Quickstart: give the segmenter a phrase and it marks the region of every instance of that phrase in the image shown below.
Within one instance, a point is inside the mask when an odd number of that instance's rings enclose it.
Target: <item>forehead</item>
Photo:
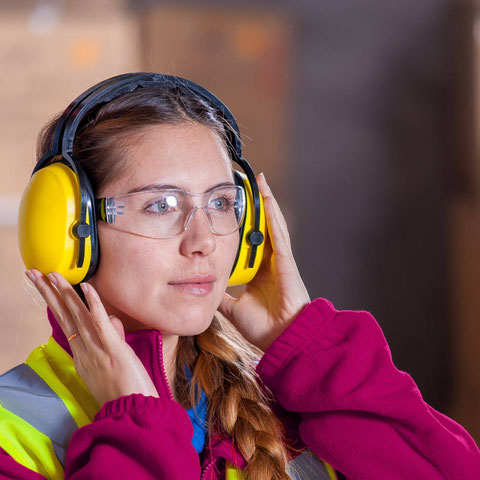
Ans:
[[[117,195],[150,184],[169,184],[194,193],[203,193],[214,185],[222,182],[233,181],[233,176],[231,162],[225,146],[217,134],[209,127],[196,123],[184,123],[177,125],[157,125],[146,128],[142,133],[137,135],[129,142],[128,151],[124,159],[127,163],[125,174],[119,179],[108,186],[108,195]]]

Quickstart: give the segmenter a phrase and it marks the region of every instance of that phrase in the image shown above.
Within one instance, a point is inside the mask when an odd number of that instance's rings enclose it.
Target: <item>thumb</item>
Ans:
[[[234,307],[237,300],[226,292],[225,292],[222,299],[220,304],[217,309],[221,314],[229,320],[231,320],[232,316],[232,312]]]
[[[114,316],[115,315],[110,315],[109,318],[112,325],[115,329],[122,340],[125,341],[125,333],[124,329],[123,324],[119,318]]]

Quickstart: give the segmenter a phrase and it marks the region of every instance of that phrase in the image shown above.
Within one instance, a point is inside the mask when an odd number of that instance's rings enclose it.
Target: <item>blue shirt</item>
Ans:
[[[197,405],[186,410],[192,423],[194,430],[192,441],[192,444],[199,455],[205,446],[206,432],[207,401],[206,395],[202,390],[200,393],[200,399]],[[191,380],[192,376],[189,368],[185,365],[185,369],[188,379]]]

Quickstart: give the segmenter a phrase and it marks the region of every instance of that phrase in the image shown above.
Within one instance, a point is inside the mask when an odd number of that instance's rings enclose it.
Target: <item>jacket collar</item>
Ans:
[[[245,469],[247,467],[247,463],[237,448],[233,444],[232,440],[229,436],[226,435],[222,436],[213,436],[205,447],[200,458],[202,471],[206,469],[210,463],[215,462],[218,458],[222,458],[229,462],[233,465],[241,469]]]
[[[144,366],[152,380],[159,394],[164,395],[168,398],[172,399],[172,395],[170,389],[163,367],[162,342],[162,336],[160,331],[156,329],[143,329],[130,332],[126,332],[125,340],[134,351]],[[215,435],[208,443],[205,447],[202,453],[201,463],[203,468],[219,457],[224,458],[241,469],[246,467],[246,462],[238,451],[234,446],[230,437],[226,436],[219,437]],[[48,319],[52,329],[52,336],[57,343],[73,358],[73,354],[68,341],[63,331],[50,308],[47,306],[47,311]]]

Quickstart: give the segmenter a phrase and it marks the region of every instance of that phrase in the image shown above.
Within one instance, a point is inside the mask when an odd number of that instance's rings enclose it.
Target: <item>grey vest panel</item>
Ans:
[[[0,376],[0,403],[6,409],[22,419],[51,439],[54,451],[60,463],[64,468],[67,448],[71,437],[78,427],[62,400],[34,370],[25,364],[20,364]]]
[[[330,477],[325,465],[319,458],[308,449],[307,449],[293,460],[289,462],[288,469],[288,473],[293,480],[330,480]]]

